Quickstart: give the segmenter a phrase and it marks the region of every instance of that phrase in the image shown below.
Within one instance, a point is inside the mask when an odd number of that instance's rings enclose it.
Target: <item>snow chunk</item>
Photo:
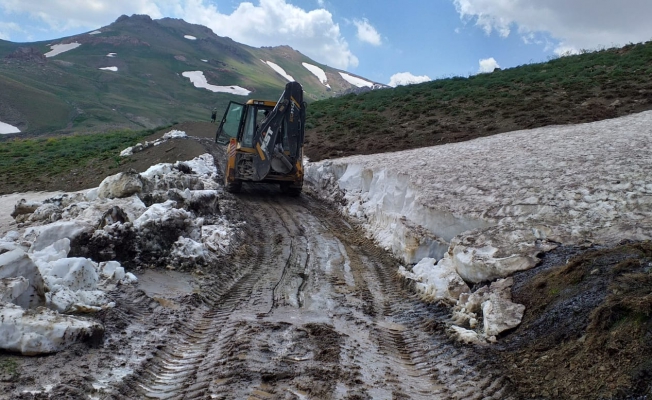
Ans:
[[[196,40],[198,39],[194,36],[190,35],[184,35],[184,39],[185,38],[189,40]]]
[[[420,262],[413,267],[412,272],[407,271],[402,265],[399,269],[399,273],[406,278],[416,282],[416,291],[430,301],[444,300],[452,303],[456,302],[460,294],[470,290],[466,284],[457,273],[453,265],[445,259],[435,265],[436,261],[434,258],[423,258]]]
[[[20,133],[20,130],[16,127],[6,123],[0,121],[0,134]]]
[[[0,278],[0,303],[6,303],[13,302],[26,292],[30,288],[30,283],[28,279],[21,276],[14,278]]]
[[[141,192],[143,188],[143,183],[139,174],[134,169],[127,172],[123,172],[107,177],[100,183],[98,195],[99,198],[124,198]]]
[[[199,88],[203,88],[209,90],[213,92],[222,92],[245,96],[249,95],[252,92],[242,87],[236,86],[219,86],[208,84],[206,77],[204,75],[203,71],[187,71],[182,73],[182,76],[189,78],[195,87]]]
[[[327,87],[330,88],[330,86],[327,82],[327,78],[325,73],[324,70],[317,66],[304,62],[303,61],[302,65],[318,78],[321,83]]]
[[[295,80],[291,75],[287,74],[285,70],[283,68],[276,64],[270,61],[265,61],[261,59],[261,61],[270,67],[276,72],[280,75],[287,80],[291,82],[295,81]]]
[[[15,249],[0,255],[0,279],[9,279],[22,277],[28,281],[29,287],[13,299],[12,302],[19,306],[26,308],[31,308],[43,305],[45,304],[45,284],[41,272],[29,256],[21,249]]]
[[[358,77],[353,76],[343,72],[339,72],[342,78],[351,84],[358,87],[373,87],[374,83],[370,82]]]
[[[30,253],[36,252],[42,250],[60,240],[64,238],[70,239],[72,241],[84,232],[92,231],[92,228],[83,221],[59,221],[46,225],[28,228],[23,235],[25,239],[32,240],[32,243],[30,249]]]
[[[60,54],[74,49],[82,45],[81,44],[76,42],[75,42],[71,43],[65,44],[59,44],[51,45],[50,48],[53,49],[49,52],[45,53],[45,57],[53,57]]]
[[[454,325],[449,327],[449,333],[451,334],[452,338],[463,343],[470,344],[474,344],[481,345],[487,343],[481,335],[474,331],[457,326]]]
[[[109,67],[104,67],[98,69],[103,70],[104,70],[116,72],[118,71],[118,67],[116,66],[111,66]]]
[[[52,353],[59,351],[72,344],[82,339],[99,340],[103,334],[103,328],[99,323],[88,321],[73,317],[65,316],[44,308],[39,308],[35,310],[25,310],[18,306],[11,304],[5,304],[0,307],[0,348],[9,351],[15,351],[27,355],[32,355]]]
[[[494,336],[506,330],[511,329],[519,325],[522,319],[525,309],[524,305],[514,303],[509,300],[502,297],[496,293],[492,293],[487,301],[482,304],[482,308],[484,321],[484,332],[486,336]]]
[[[175,130],[171,130],[163,135],[162,138],[163,139],[182,138],[188,137],[187,136],[187,134],[183,131]]]

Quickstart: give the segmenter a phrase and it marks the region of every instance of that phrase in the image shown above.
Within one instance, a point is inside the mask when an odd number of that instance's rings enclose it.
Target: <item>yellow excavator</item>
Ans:
[[[298,82],[289,82],[280,98],[277,102],[265,100],[250,100],[245,103],[230,102],[216,132],[216,143],[225,147],[226,159],[224,175],[225,190],[234,193],[240,192],[243,182],[278,183],[282,193],[297,196],[301,193],[303,184],[303,162],[302,158],[303,148],[306,104],[303,100],[303,88]]]

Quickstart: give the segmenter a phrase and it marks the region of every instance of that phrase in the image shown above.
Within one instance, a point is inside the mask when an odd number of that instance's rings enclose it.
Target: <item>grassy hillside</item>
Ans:
[[[559,58],[545,63],[527,65],[466,78],[459,77],[341,97],[313,103],[308,110],[306,155],[313,160],[357,154],[365,154],[456,142],[507,131],[551,125],[587,122],[620,116],[635,112],[652,109],[652,41],[647,43]]]
[[[278,99],[287,81],[262,61],[271,61],[281,66],[303,85],[308,101],[327,98],[353,87],[338,75],[336,70],[319,64],[289,47],[254,48],[217,35],[204,26],[189,24],[182,20],[166,18],[159,20],[137,15],[130,17],[124,16],[95,34],[88,33],[53,41],[18,44],[0,40],[0,94],[0,121],[12,124],[30,135],[56,131],[80,132],[151,128],[180,121],[209,120],[211,108],[224,109],[230,100],[245,101],[251,98]],[[253,92],[248,96],[219,93],[195,87],[188,78],[181,76],[185,71],[202,71],[209,84],[221,86],[240,86]],[[328,75],[332,90],[327,89],[312,73],[302,66],[302,62],[320,66]],[[51,50],[50,44],[81,43],[79,47],[46,59],[43,55]],[[99,70],[106,67],[118,67],[117,71]],[[21,93],[19,99],[13,93]]]

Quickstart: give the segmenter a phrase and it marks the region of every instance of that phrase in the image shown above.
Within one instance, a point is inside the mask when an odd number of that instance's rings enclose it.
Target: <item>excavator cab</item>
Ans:
[[[278,102],[263,100],[250,100],[245,103],[230,102],[226,110],[216,133],[216,143],[225,147],[226,163],[224,174],[226,191],[239,192],[243,181],[273,183],[279,183],[282,192],[298,196],[302,191],[303,179],[302,151],[303,147],[305,116],[305,104],[302,100],[303,89],[297,82],[290,82]]]

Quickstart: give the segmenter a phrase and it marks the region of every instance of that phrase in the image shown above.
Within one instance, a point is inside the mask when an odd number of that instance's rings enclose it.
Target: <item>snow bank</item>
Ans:
[[[187,71],[182,73],[182,76],[189,78],[195,87],[199,88],[203,88],[209,90],[213,92],[222,92],[245,96],[249,95],[250,91],[244,88],[237,86],[219,86],[208,84],[206,77],[204,75],[203,71]]]
[[[358,87],[373,87],[374,83],[370,82],[358,77],[353,76],[343,72],[339,72],[342,78],[351,84]]]
[[[326,75],[324,71],[324,70],[317,66],[307,63],[303,62],[302,65],[318,78],[323,85],[330,89],[330,85],[328,84]]]
[[[103,70],[104,70],[116,72],[118,71],[118,67],[116,66],[111,66],[109,67],[104,67],[98,69]]]
[[[652,168],[652,111],[626,117],[582,125],[549,127],[502,134],[461,143],[385,154],[350,157],[307,164],[306,181],[310,188],[323,197],[346,202],[341,210],[362,220],[371,236],[409,264],[418,263],[424,256],[440,260],[425,267],[403,268],[400,273],[416,283],[416,289],[426,297],[451,301],[456,295],[445,291],[442,279],[457,282],[455,275],[447,275],[450,267],[465,281],[474,283],[495,280],[532,267],[538,262],[537,255],[560,244],[614,243],[623,239],[644,240],[652,238],[652,184],[649,173]],[[494,300],[482,309],[503,315],[510,313],[518,320],[518,309]],[[500,329],[488,326],[487,333]]]
[[[50,45],[51,51],[44,54],[46,58],[47,57],[53,57],[60,54],[74,49],[82,45],[81,44],[76,42],[72,43],[64,44],[60,44]]]
[[[20,133],[20,130],[16,127],[6,123],[0,121],[0,134]]]
[[[217,173],[212,156],[205,154],[190,161],[155,165],[142,174],[132,171],[107,177],[98,188],[78,193],[65,193],[40,201],[18,201],[12,215],[25,226],[23,234],[12,230],[0,240],[0,348],[30,354],[37,354],[57,351],[76,340],[93,336],[101,332],[101,326],[63,313],[91,313],[113,306],[104,292],[118,283],[129,284],[137,283],[137,278],[124,268],[144,265],[199,269],[214,265],[218,255],[228,252],[234,229],[219,213]],[[184,132],[169,132],[168,137],[186,136]]]
[[[282,67],[270,61],[259,60],[262,62],[267,65],[280,75],[285,79],[291,82],[295,81],[295,80],[291,75],[287,74],[285,70]]]

